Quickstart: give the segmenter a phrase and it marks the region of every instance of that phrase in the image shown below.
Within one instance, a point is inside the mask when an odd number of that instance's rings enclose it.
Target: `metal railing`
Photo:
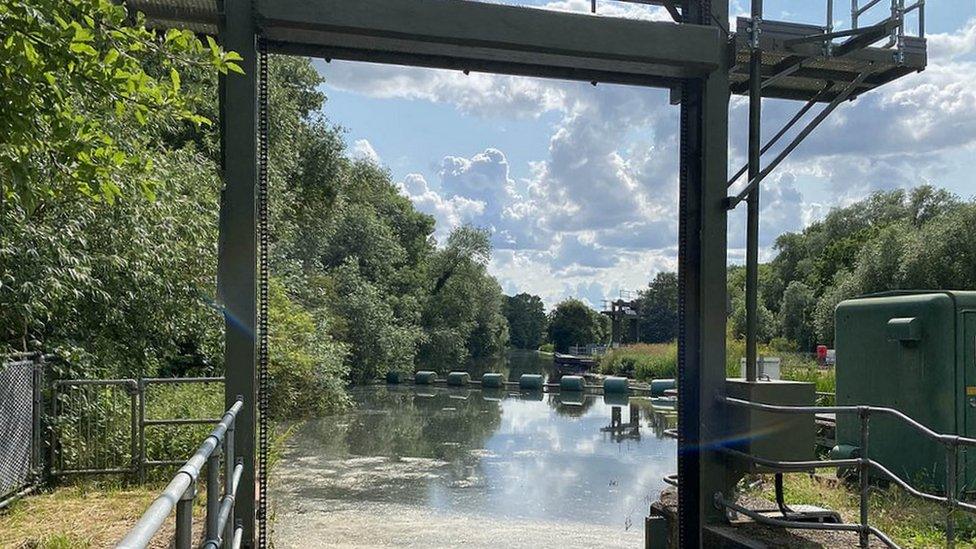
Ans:
[[[898,44],[898,39],[906,36],[905,23],[905,16],[917,11],[918,22],[917,37],[925,38],[925,0],[919,0],[907,6],[905,0],[890,0],[890,18],[899,22],[898,26],[892,33],[888,47]],[[855,30],[859,28],[860,18],[877,5],[881,3],[881,0],[868,0],[865,4],[860,0],[851,0],[851,28]],[[831,25],[833,0],[828,0],[828,25]]]
[[[146,548],[175,508],[176,512],[174,546],[178,549],[189,549],[193,544],[193,526],[192,507],[197,494],[197,486],[201,470],[206,466],[206,511],[204,548],[239,547],[242,537],[242,526],[234,520],[235,499],[244,467],[243,460],[234,456],[234,434],[236,418],[244,406],[243,398],[239,398],[227,411],[190,459],[186,461],[161,494],[155,499],[135,525],[116,547],[120,549],[139,549]],[[220,496],[220,476],[221,460],[224,466],[223,483],[223,495]]]
[[[213,425],[221,418],[185,417],[151,417],[152,387],[194,384],[223,383],[224,377],[190,377],[186,378],[97,379],[73,379],[57,381],[53,383],[50,414],[52,422],[49,447],[52,476],[116,474],[131,474],[143,482],[150,467],[181,465],[184,461],[148,455],[147,431],[166,426]]]
[[[860,457],[847,459],[803,461],[780,461],[761,458],[729,448],[722,449],[725,453],[751,462],[777,472],[796,472],[824,468],[856,468],[858,472],[860,500],[859,506],[860,522],[856,524],[843,523],[839,524],[803,522],[771,518],[743,507],[724,498],[722,494],[715,494],[715,505],[741,513],[758,522],[786,528],[850,531],[859,533],[859,547],[868,547],[869,537],[873,535],[889,547],[898,548],[897,544],[877,528],[869,524],[869,472],[873,470],[890,480],[914,497],[943,505],[946,509],[946,533],[947,547],[955,547],[955,522],[953,514],[957,509],[976,514],[976,504],[957,500],[957,466],[960,447],[976,447],[976,439],[937,433],[903,413],[892,408],[869,406],[789,406],[765,404],[729,397],[722,397],[721,401],[729,405],[772,413],[795,414],[856,414],[860,420]],[[870,417],[883,415],[892,417],[907,425],[925,437],[943,445],[946,451],[946,463],[945,496],[927,493],[917,489],[878,462],[868,457],[870,424]]]

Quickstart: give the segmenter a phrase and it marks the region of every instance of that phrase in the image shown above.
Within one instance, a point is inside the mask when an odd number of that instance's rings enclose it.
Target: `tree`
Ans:
[[[647,289],[642,291],[639,298],[640,322],[640,332],[642,341],[653,343],[661,343],[673,341],[677,335],[678,310],[678,283],[677,274],[673,272],[659,272],[649,284]]]
[[[779,322],[782,336],[788,340],[796,344],[798,349],[805,352],[811,351],[816,343],[812,324],[813,310],[815,299],[813,292],[807,285],[799,281],[792,281],[785,289],[779,313]]]
[[[142,14],[134,14],[134,22],[124,5],[105,0],[12,0],[0,4],[0,88],[3,98],[0,118],[0,197],[30,212],[47,199],[82,195],[111,202],[134,185],[148,196],[152,196],[154,143],[151,130],[186,121],[203,125],[211,122],[194,111],[194,96],[181,86],[181,72],[196,67],[209,67],[223,73],[242,70],[233,62],[242,59],[234,52],[223,52],[211,38],[207,47],[190,31],[169,30],[162,39],[145,27]]]
[[[556,305],[549,317],[549,337],[557,352],[567,352],[572,345],[583,345],[606,342],[609,334],[609,319],[591,308],[580,300],[571,298],[563,301]]]
[[[487,273],[486,265],[492,251],[488,231],[468,226],[454,228],[449,236],[445,247],[432,255],[430,262],[430,294],[425,303],[422,322],[427,338],[421,346],[419,358],[424,364],[439,369],[446,369],[464,364],[468,359],[494,355],[500,352],[509,341],[508,325],[503,313],[503,297],[497,281]]]
[[[547,328],[547,319],[544,305],[540,297],[525,293],[521,293],[514,296],[506,296],[504,313],[508,322],[511,346],[521,349],[538,349],[545,339]]]

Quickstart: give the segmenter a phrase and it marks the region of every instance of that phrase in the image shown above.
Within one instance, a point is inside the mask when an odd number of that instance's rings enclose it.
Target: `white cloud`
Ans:
[[[426,101],[454,106],[459,113],[489,118],[537,118],[546,113],[554,114],[547,155],[525,166],[510,166],[503,142],[472,156],[446,156],[435,166],[436,182],[411,173],[400,184],[419,209],[437,217],[439,240],[452,227],[465,222],[491,228],[496,251],[491,268],[507,291],[528,291],[541,296],[550,305],[567,296],[580,296],[595,304],[619,290],[643,287],[657,270],[676,269],[678,153],[678,109],[667,104],[666,92],[635,87],[584,84],[439,70],[334,62],[327,71],[329,86],[378,98]],[[976,150],[976,19],[953,33],[929,34],[930,66],[920,74],[907,76],[840,108],[763,184],[761,234],[762,256],[769,258],[774,238],[785,231],[797,231],[823,217],[832,206],[846,205],[872,191],[931,181],[943,172],[954,151]],[[744,161],[746,101],[734,97],[731,108],[733,169]],[[800,106],[794,102],[764,101],[764,126],[769,136]],[[745,233],[744,206],[729,216],[729,261],[741,261]],[[601,1],[601,14],[664,19],[662,9]],[[548,10],[589,11],[589,0],[558,0],[544,5]],[[352,148],[370,157],[367,141]],[[732,8],[741,11],[741,1]]]
[[[381,160],[380,157],[368,139],[357,139],[351,148],[351,155],[355,158],[364,159],[376,164],[380,164]]]
[[[469,223],[482,214],[485,208],[485,203],[459,196],[445,198],[432,190],[423,176],[415,173],[407,175],[399,185],[402,194],[410,199],[419,210],[435,217],[437,229],[434,236],[438,241],[443,242],[452,229],[464,223]]]

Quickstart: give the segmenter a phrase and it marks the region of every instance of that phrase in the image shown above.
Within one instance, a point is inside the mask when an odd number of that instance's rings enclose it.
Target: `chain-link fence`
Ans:
[[[6,506],[20,492],[34,484],[39,479],[40,467],[40,376],[43,357],[39,355],[21,354],[0,357],[0,507]]]

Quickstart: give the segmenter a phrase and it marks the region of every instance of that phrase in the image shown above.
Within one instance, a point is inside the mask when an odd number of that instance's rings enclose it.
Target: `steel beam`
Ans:
[[[746,284],[745,290],[746,306],[746,381],[755,381],[757,377],[758,294],[758,263],[760,199],[761,184],[752,188],[747,198]],[[763,4],[763,0],[752,0],[751,13],[751,35],[749,112],[748,169],[750,180],[754,180],[760,172],[761,142],[762,66],[763,52],[760,41]]]
[[[256,196],[257,63],[256,34],[250,0],[223,0],[224,13],[220,27],[220,38],[224,48],[235,51],[244,58],[239,64],[246,74],[230,73],[220,79],[220,111],[223,188],[220,206],[218,262],[218,294],[225,316],[225,405],[229,408],[242,396],[245,404],[235,423],[236,437],[233,455],[245,460],[244,474],[237,499],[236,516],[243,520],[245,546],[250,546],[254,535],[255,512],[256,338],[256,285],[257,281]]]
[[[258,24],[272,52],[331,58],[487,72],[667,87],[673,87],[676,79],[704,76],[724,62],[725,38],[717,27],[605,17],[469,1],[443,0],[317,0],[256,0]]]
[[[723,210],[727,175],[729,86],[728,67],[723,64],[705,78],[686,81],[681,106],[681,123],[679,265],[680,303],[678,407],[679,547],[701,548],[704,527],[724,522],[723,514],[713,504],[713,495],[727,492],[729,477],[719,448],[727,430],[725,411],[716,404],[715,394],[725,394],[725,362],[727,217]],[[728,20],[728,0],[684,0],[683,11],[686,21],[702,24],[716,24]]]

